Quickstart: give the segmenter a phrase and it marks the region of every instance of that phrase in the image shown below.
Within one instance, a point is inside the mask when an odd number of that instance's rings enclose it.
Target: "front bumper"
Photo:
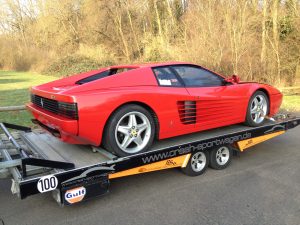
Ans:
[[[280,93],[276,93],[278,94],[274,94],[270,95],[270,111],[269,116],[271,117],[275,115],[279,110],[283,99],[283,95]]]

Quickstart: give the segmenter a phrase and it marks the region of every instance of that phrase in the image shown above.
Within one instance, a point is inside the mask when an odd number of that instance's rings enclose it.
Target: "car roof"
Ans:
[[[109,68],[137,68],[154,67],[162,66],[175,65],[180,65],[184,64],[193,65],[193,64],[186,62],[180,62],[173,61],[169,62],[152,62],[144,63],[128,64],[112,66]]]

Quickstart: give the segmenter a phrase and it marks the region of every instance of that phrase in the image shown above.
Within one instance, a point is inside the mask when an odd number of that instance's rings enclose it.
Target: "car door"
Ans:
[[[157,98],[152,100],[158,104],[154,108],[158,109],[159,114],[158,114],[160,125],[160,137],[163,138],[175,136],[192,132],[195,130],[195,125],[193,122],[195,116],[193,112],[194,105],[193,104],[194,97],[189,94],[176,72],[168,66],[160,66],[152,68],[154,74],[157,80],[158,86],[155,90],[156,90]]]
[[[192,65],[176,65],[172,67],[173,69],[181,79],[190,95],[193,96],[196,107],[196,117],[195,126],[201,128],[200,130],[208,129],[227,125],[236,123],[243,122],[245,118],[248,98],[247,97],[247,91],[243,89],[242,85],[226,83],[224,78],[204,68]]]

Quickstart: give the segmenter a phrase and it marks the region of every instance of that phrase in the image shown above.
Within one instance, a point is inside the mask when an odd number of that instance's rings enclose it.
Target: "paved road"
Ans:
[[[300,126],[281,136],[261,144],[234,158],[233,162],[226,170],[220,171],[209,169],[204,175],[192,178],[184,175],[176,169],[129,177],[113,181],[110,195],[69,207],[60,208],[49,194],[30,197],[22,201],[11,195],[9,181],[0,180],[0,216],[7,225],[35,224],[40,225],[69,224],[106,224],[126,224],[131,225],[136,224],[140,225],[145,224],[220,224],[224,225],[243,224],[268,224],[277,225],[289,224],[300,225]]]

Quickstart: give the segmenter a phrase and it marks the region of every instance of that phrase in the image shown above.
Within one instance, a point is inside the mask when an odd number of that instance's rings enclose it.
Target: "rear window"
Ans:
[[[95,74],[92,75],[83,79],[76,81],[75,84],[79,84],[79,85],[83,84],[97,80],[101,79],[105,77],[113,75],[119,73],[128,71],[134,69],[132,68],[115,68],[111,69]]]
[[[182,86],[175,74],[172,71],[169,67],[156,67],[158,68],[153,68],[154,73],[160,86],[165,86],[178,87]]]

